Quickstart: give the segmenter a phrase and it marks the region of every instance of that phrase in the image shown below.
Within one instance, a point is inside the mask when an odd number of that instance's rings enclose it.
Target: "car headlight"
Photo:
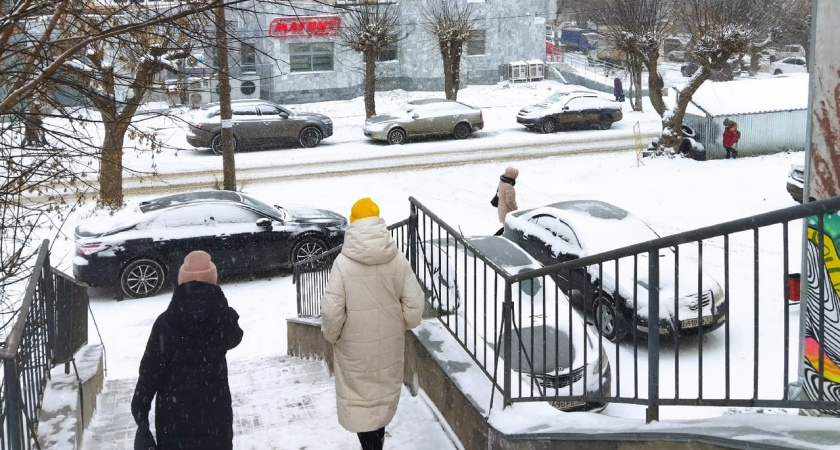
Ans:
[[[326,119],[322,119],[322,123],[327,124],[332,124],[332,120],[329,118],[324,118]]]

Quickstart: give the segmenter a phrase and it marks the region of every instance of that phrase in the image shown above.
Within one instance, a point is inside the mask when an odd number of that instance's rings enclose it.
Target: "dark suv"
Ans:
[[[298,142],[302,147],[309,148],[317,146],[321,140],[333,135],[333,122],[327,115],[305,112],[295,112],[271,102],[260,100],[232,100],[232,113],[234,144],[235,151],[246,147],[265,147],[275,145],[282,141]],[[194,147],[210,147],[215,154],[222,155],[221,138],[220,103],[214,102],[203,106],[188,119],[187,142]]]

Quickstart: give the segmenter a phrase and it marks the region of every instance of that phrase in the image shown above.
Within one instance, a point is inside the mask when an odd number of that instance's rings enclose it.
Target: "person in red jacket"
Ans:
[[[735,147],[740,137],[740,133],[737,129],[737,123],[728,119],[724,120],[725,129],[723,135],[723,145],[726,151],[726,159],[732,158],[733,159],[737,158],[738,153]]]

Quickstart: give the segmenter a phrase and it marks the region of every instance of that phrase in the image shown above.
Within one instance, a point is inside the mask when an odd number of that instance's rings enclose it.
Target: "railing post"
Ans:
[[[418,223],[418,217],[417,206],[413,203],[410,204],[410,214],[408,222],[408,247],[407,251],[410,265],[415,274],[418,274],[417,255]]]
[[[4,412],[6,417],[5,427],[8,434],[7,441],[7,449],[12,450],[21,450],[23,447],[23,430],[21,417],[23,405],[20,393],[19,381],[17,367],[17,358],[11,358],[4,361],[4,379],[3,383],[5,386]]]
[[[659,420],[659,409],[658,398],[659,382],[659,352],[660,348],[659,335],[660,324],[659,315],[659,261],[658,250],[649,251],[649,267],[648,280],[649,284],[648,313],[648,403],[646,414],[646,423]]]
[[[505,361],[505,369],[503,390],[505,405],[511,404],[512,364],[512,337],[511,333],[512,327],[512,311],[513,311],[511,282],[505,279],[505,290],[504,295],[502,332],[504,337],[503,342],[504,350],[503,361]]]
[[[54,290],[55,277],[52,272],[52,268],[50,264],[49,244],[49,240],[44,240],[41,251],[47,252],[42,269],[45,280],[44,285],[44,292],[45,304],[47,319],[47,344],[46,348],[49,353],[47,356],[48,361],[51,365],[55,361],[56,351],[55,347],[56,343],[55,338],[56,334],[56,319],[55,314],[56,294]],[[47,374],[48,378],[50,373],[48,370]]]

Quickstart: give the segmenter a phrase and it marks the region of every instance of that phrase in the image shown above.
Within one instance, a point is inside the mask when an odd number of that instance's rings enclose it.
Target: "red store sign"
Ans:
[[[327,36],[333,36],[337,34],[340,28],[341,20],[340,16],[320,16],[316,17],[290,17],[276,18],[272,20],[269,26],[269,36],[277,38],[296,37]]]

